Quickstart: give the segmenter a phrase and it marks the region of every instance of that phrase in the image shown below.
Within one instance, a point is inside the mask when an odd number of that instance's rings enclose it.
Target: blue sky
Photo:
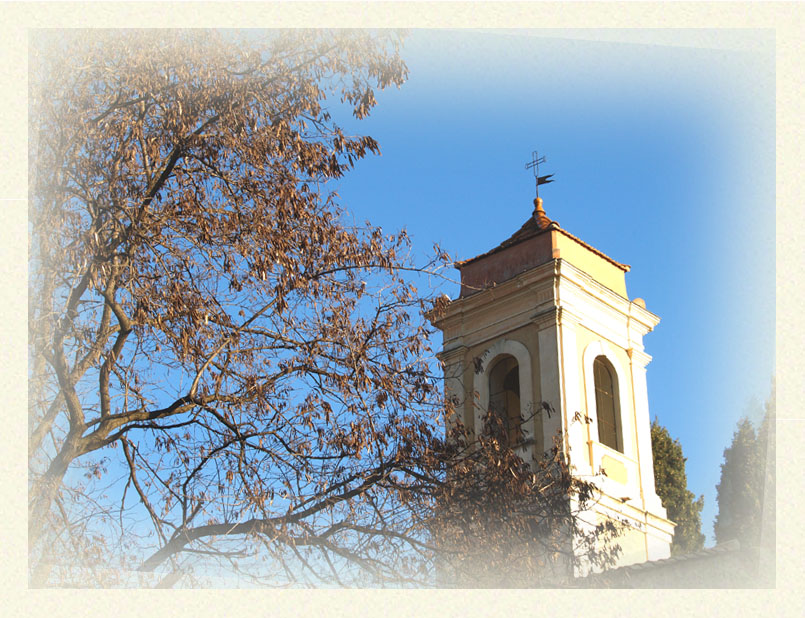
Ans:
[[[595,31],[410,31],[403,54],[411,74],[403,88],[378,92],[378,106],[367,120],[344,123],[348,130],[372,135],[380,144],[383,156],[367,158],[334,187],[357,221],[368,219],[388,233],[405,227],[422,255],[436,242],[459,260],[487,251],[518,229],[531,213],[534,194],[533,176],[523,168],[535,149],[548,158],[540,173],[555,173],[555,182],[541,189],[547,213],[565,229],[632,268],[626,279],[630,298],[641,297],[662,322],[643,342],[653,359],[648,369],[650,411],[683,444],[690,490],[705,495],[703,531],[712,545],[720,464],[739,417],[759,408],[769,393],[774,370],[775,248],[775,94],[774,35],[768,31],[676,31],[630,32],[630,42],[600,41]],[[459,286],[444,282],[443,291],[456,298]]]

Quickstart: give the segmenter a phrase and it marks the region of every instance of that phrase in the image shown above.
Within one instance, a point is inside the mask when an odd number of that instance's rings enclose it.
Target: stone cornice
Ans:
[[[627,519],[632,526],[640,529],[645,525],[646,515],[648,512],[639,506],[631,504],[632,500],[624,502],[600,490],[600,496],[596,504],[595,510],[606,515]]]
[[[652,358],[650,355],[641,350],[634,348],[627,349],[627,353],[633,364],[642,368],[644,368],[651,362]]]
[[[452,348],[459,345],[466,348],[465,342],[469,342],[471,346],[476,346],[483,345],[500,337],[517,330],[530,323],[528,317],[531,310],[512,315],[500,320],[487,323],[481,328],[473,330],[466,330],[458,337],[451,338],[448,345]]]
[[[463,360],[464,353],[466,353],[467,347],[463,345],[456,345],[443,350],[436,355],[439,360],[446,366],[453,364],[457,360]]]
[[[537,313],[527,316],[523,313],[507,316],[495,323],[513,322],[534,323],[541,329],[558,319],[564,319],[574,323],[587,325],[588,321],[579,316],[594,315],[609,316],[615,331],[609,334],[606,319],[597,327],[592,323],[588,323],[595,331],[610,339],[614,336],[623,347],[641,348],[643,336],[652,330],[660,321],[659,317],[647,310],[638,302],[631,301],[598,282],[585,272],[563,259],[559,258],[523,273],[499,285],[482,291],[467,297],[454,300],[448,305],[442,317],[432,320],[433,324],[444,331],[458,325],[459,321],[470,320],[476,315],[487,310],[491,305],[510,304],[528,295],[533,296],[533,306]],[[557,292],[561,311],[558,318],[549,314],[555,307]],[[614,327],[619,322],[625,325],[626,331],[621,331],[621,326]],[[461,340],[472,333],[464,332]]]
[[[536,326],[538,330],[542,330],[551,326],[564,325],[574,327],[582,323],[582,318],[577,314],[569,310],[565,307],[553,305],[534,314],[530,317],[530,322]]]
[[[533,294],[535,284],[545,281],[547,283],[551,281],[554,270],[553,265],[555,260],[524,272],[496,286],[488,288],[470,296],[453,300],[447,307],[444,315],[440,318],[433,320],[433,324],[441,328],[449,321],[462,315],[468,315],[485,309],[487,305],[498,302],[504,299],[510,299],[518,294]]]
[[[558,307],[552,306],[544,309],[531,316],[530,320],[536,327],[538,331],[558,324]]]
[[[559,259],[559,273],[560,279],[571,283],[593,296],[622,315],[630,317],[640,322],[649,333],[659,322],[660,318],[635,302],[629,300],[600,283],[587,273],[570,263]]]
[[[649,311],[637,303],[632,301],[629,306],[629,314],[632,319],[640,322],[649,331],[653,330],[661,320],[659,316]]]
[[[527,271],[499,285],[479,292],[470,296],[454,300],[448,305],[445,315],[434,323],[443,322],[459,314],[468,314],[482,309],[487,305],[509,297],[519,292],[525,293],[534,292],[534,284],[552,279],[557,273],[560,279],[572,283],[601,301],[622,315],[630,317],[640,323],[645,332],[649,332],[659,323],[660,318],[635,302],[629,300],[600,283],[588,274],[564,259],[559,258]]]
[[[576,313],[570,310],[566,307],[559,307],[559,313],[558,317],[559,324],[569,326],[576,326],[582,324],[582,317]]]
[[[624,348],[634,347],[642,350],[642,339],[659,322],[659,318],[636,303],[620,296],[593,280],[588,275],[569,263],[563,263],[560,268],[558,292],[560,306],[572,310],[577,316],[585,316],[580,323],[585,327]]]

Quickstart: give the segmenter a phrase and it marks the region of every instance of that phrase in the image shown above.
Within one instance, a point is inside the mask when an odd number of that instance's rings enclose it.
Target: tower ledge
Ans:
[[[512,236],[491,250],[470,259],[454,262],[461,275],[461,288],[460,297],[465,297],[504,282],[530,269],[555,259],[562,258],[589,274],[601,283],[627,299],[625,273],[629,271],[629,266],[616,261],[560,227],[558,223],[549,219],[542,208],[542,199],[536,198],[534,214]]]

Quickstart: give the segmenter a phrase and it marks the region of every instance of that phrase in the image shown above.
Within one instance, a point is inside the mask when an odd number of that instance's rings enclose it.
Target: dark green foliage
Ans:
[[[717,489],[717,498],[719,509],[714,525],[716,539],[718,543],[734,539],[754,545],[758,543],[760,504],[761,496],[757,489],[761,486],[762,463],[759,457],[756,431],[749,418],[744,418],[739,421],[731,444],[724,452],[724,462],[721,466],[721,477]]]
[[[703,495],[696,499],[695,495],[687,489],[687,483],[684,458],[681,445],[678,440],[672,438],[667,429],[659,424],[656,418],[651,427],[651,433],[656,491],[667,511],[668,518],[677,524],[671,549],[672,556],[702,550],[705,536],[701,533],[701,513],[703,506]]]
[[[721,477],[717,489],[718,514],[715,520],[714,528],[717,544],[736,539],[745,547],[756,547],[760,546],[764,503],[774,505],[774,483],[773,466],[766,463],[774,461],[774,439],[773,428],[775,404],[775,395],[773,391],[771,397],[767,403],[764,417],[757,429],[747,417],[739,421],[730,446],[724,450],[724,462],[721,466]],[[773,521],[773,513],[769,513],[769,522]],[[763,492],[770,492],[767,497]]]

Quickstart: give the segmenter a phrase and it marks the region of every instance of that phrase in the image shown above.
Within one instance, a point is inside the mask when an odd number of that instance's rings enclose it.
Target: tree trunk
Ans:
[[[31,551],[41,536],[47,515],[62,485],[63,479],[70,464],[79,454],[74,436],[69,438],[44,474],[32,484],[29,495],[28,537],[29,551]]]

